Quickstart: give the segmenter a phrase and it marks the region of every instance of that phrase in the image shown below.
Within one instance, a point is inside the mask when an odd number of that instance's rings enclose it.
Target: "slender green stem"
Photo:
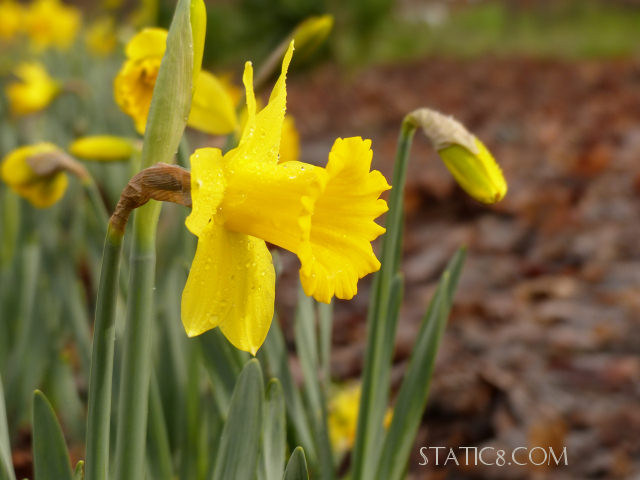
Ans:
[[[393,186],[389,199],[389,211],[386,217],[386,233],[383,238],[380,271],[375,275],[368,317],[367,347],[365,357],[362,389],[355,446],[353,451],[352,476],[354,480],[367,480],[374,477],[375,461],[382,445],[384,416],[388,405],[391,363],[397,323],[397,314],[389,315],[392,281],[399,268],[403,231],[403,202],[407,168],[412,141],[416,128],[411,122],[405,120],[402,125],[399,137],[393,176]]]
[[[123,233],[109,226],[104,245],[102,267],[96,307],[89,387],[85,479],[90,480],[108,480],[110,426],[115,330],[115,317],[120,260],[122,249]]]
[[[117,431],[116,462],[115,478],[122,480],[138,480],[144,478],[144,466],[148,408],[148,396],[151,368],[151,321],[153,313],[153,295],[155,276],[155,233],[161,204],[155,202],[151,202],[136,210],[134,217],[130,281],[132,292],[128,300],[123,352],[122,376],[120,388]]]
[[[96,213],[99,217],[100,225],[106,225],[109,219],[109,215],[99,190],[96,184],[91,177],[89,177],[83,181],[83,185],[90,201]]]

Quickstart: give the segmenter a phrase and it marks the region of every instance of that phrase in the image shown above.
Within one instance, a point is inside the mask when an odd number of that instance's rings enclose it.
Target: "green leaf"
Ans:
[[[319,367],[317,336],[315,326],[314,304],[312,298],[306,296],[300,287],[298,298],[298,304],[295,318],[294,329],[296,345],[296,350],[300,359],[303,375],[305,397],[309,407],[307,411],[314,434],[313,436],[318,454],[319,460],[319,468],[322,479],[330,479],[334,477],[332,450],[328,434],[326,403],[318,375]]]
[[[96,308],[90,366],[86,441],[86,480],[108,480],[111,411],[114,356],[119,269],[122,252],[122,244],[123,236],[109,228],[105,239]]]
[[[382,237],[381,259],[381,267],[374,277],[367,321],[367,337],[362,388],[357,430],[352,460],[352,479],[357,480],[370,480],[375,474],[373,458],[377,458],[382,444],[384,415],[388,404],[391,365],[393,348],[395,342],[398,314],[392,303],[397,301],[398,289],[401,285],[395,280],[400,264],[403,234],[403,201],[409,154],[415,127],[404,122],[399,137],[392,183],[393,187],[389,196],[389,210],[385,219],[386,234]],[[390,315],[393,310],[397,314]]]
[[[223,430],[221,441],[217,454],[213,480],[250,479],[255,477],[262,429],[264,401],[264,388],[261,368],[257,359],[251,359],[244,367],[239,377],[231,399],[230,407],[226,423]]]
[[[2,380],[0,377],[0,480],[15,480],[15,476],[12,462],[11,451],[5,405],[4,400],[4,394]]]
[[[288,356],[283,333],[277,318],[274,317],[267,337],[257,356],[267,365],[267,369],[270,376],[278,378],[281,383],[286,403],[287,425],[290,430],[290,435],[294,440],[294,444],[301,444],[305,449],[312,463],[314,462],[316,457],[311,428],[305,412],[300,394],[292,376],[288,361]]]
[[[151,378],[149,394],[149,417],[147,435],[147,447],[146,452],[149,478],[156,480],[171,480],[173,477],[171,458],[171,454],[161,399],[156,376],[154,371]]]
[[[423,319],[403,382],[400,389],[394,409],[392,422],[384,442],[381,455],[377,463],[377,480],[399,480],[403,477],[417,431],[426,405],[431,378],[438,348],[452,304],[452,296],[459,278],[465,254],[463,250],[459,250],[455,255],[442,275],[435,294]]]
[[[304,451],[302,447],[298,446],[293,452],[287,465],[284,476],[284,480],[308,480],[309,476]]]
[[[210,378],[213,391],[214,399],[220,412],[225,415],[228,410],[232,393],[238,377],[242,369],[248,358],[248,355],[238,350],[229,343],[219,329],[213,329],[199,336],[197,340],[200,344],[204,362],[203,363]]]
[[[35,480],[73,480],[72,470],[63,434],[52,407],[42,392],[35,390],[33,400],[33,447]]]
[[[280,382],[276,379],[272,379],[267,386],[266,394],[265,415],[263,425],[262,444],[258,474],[259,480],[278,480],[282,478],[285,463],[286,441],[285,406],[283,392]]]

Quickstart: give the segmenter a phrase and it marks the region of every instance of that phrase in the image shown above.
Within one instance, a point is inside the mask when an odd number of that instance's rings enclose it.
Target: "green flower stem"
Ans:
[[[114,229],[109,226],[104,246],[102,266],[95,317],[89,388],[85,479],[90,480],[108,480],[108,475],[110,426],[115,329],[115,317],[120,260],[122,251],[123,232]]]
[[[128,300],[123,352],[122,375],[120,389],[117,431],[116,463],[115,478],[122,480],[138,480],[144,477],[144,466],[148,408],[148,395],[151,370],[151,323],[153,312],[153,296],[155,277],[155,233],[160,210],[160,203],[152,201],[137,209],[134,214],[133,241],[130,263],[130,283],[131,293]]]
[[[409,154],[416,126],[405,118],[400,131],[393,176],[393,185],[389,199],[389,210],[386,217],[386,233],[382,239],[381,270],[375,274],[368,317],[367,347],[364,366],[362,392],[360,403],[357,432],[353,454],[352,479],[357,480],[366,480],[374,478],[376,463],[371,459],[376,459],[380,452],[384,435],[383,422],[388,403],[391,363],[397,324],[397,313],[389,312],[392,302],[392,283],[399,269],[403,232],[403,200]]]

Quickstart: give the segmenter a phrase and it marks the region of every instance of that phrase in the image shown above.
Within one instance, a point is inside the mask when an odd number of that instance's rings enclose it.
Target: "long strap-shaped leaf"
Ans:
[[[15,480],[15,476],[12,465],[11,455],[11,451],[7,421],[2,382],[0,377],[0,480]]]
[[[284,476],[284,480],[308,480],[309,478],[305,456],[302,447],[298,446],[293,452],[287,465]]]
[[[451,307],[453,297],[461,271],[465,254],[464,250],[459,250],[452,259],[441,277],[435,294],[423,319],[411,357],[409,365],[398,395],[390,428],[385,438],[382,453],[377,463],[377,480],[399,480],[403,477],[416,433],[418,429],[426,403],[437,352]]]
[[[257,359],[251,359],[244,367],[239,377],[232,396],[228,416],[223,430],[220,445],[217,453],[213,480],[248,479],[253,479],[256,473],[262,428],[264,401],[264,388],[261,368]]]
[[[42,392],[35,391],[33,399],[33,447],[35,480],[73,480],[73,474],[63,434],[52,407]]]
[[[403,198],[410,148],[416,127],[407,122],[403,122],[399,138],[393,177],[393,188],[390,193],[389,202],[389,210],[385,219],[386,233],[382,239],[381,270],[375,274],[367,322],[367,343],[363,376],[362,392],[359,410],[357,431],[352,460],[352,479],[357,480],[370,480],[375,474],[373,459],[378,458],[384,434],[383,421],[388,404],[391,361],[395,338],[398,315],[388,315],[399,300],[397,296],[401,290],[401,282],[394,280],[398,271],[401,256],[403,221]]]
[[[286,426],[284,397],[281,384],[277,379],[272,379],[269,383],[266,390],[265,419],[263,423],[262,446],[259,459],[258,480],[281,480],[284,470],[286,447]]]

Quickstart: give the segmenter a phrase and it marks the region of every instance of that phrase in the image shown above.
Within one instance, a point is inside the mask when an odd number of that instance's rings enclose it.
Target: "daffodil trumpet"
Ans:
[[[389,186],[380,172],[370,170],[372,157],[371,142],[358,137],[335,140],[325,168],[295,161],[279,162],[279,151],[286,106],[286,74],[294,50],[291,42],[284,57],[280,76],[274,87],[267,105],[256,114],[252,64],[247,61],[243,78],[246,90],[247,122],[237,147],[223,155],[218,148],[199,148],[191,157],[191,191],[193,208],[185,224],[198,238],[198,245],[182,298],[182,320],[188,336],[195,336],[218,326],[230,342],[238,348],[255,354],[265,339],[273,315],[275,291],[275,274],[266,241],[296,254],[301,262],[300,279],[305,293],[326,304],[334,297],[350,300],[357,292],[357,283],[360,278],[379,269],[380,264],[372,250],[371,242],[385,231],[374,220],[387,210],[386,202],[379,197]]]

